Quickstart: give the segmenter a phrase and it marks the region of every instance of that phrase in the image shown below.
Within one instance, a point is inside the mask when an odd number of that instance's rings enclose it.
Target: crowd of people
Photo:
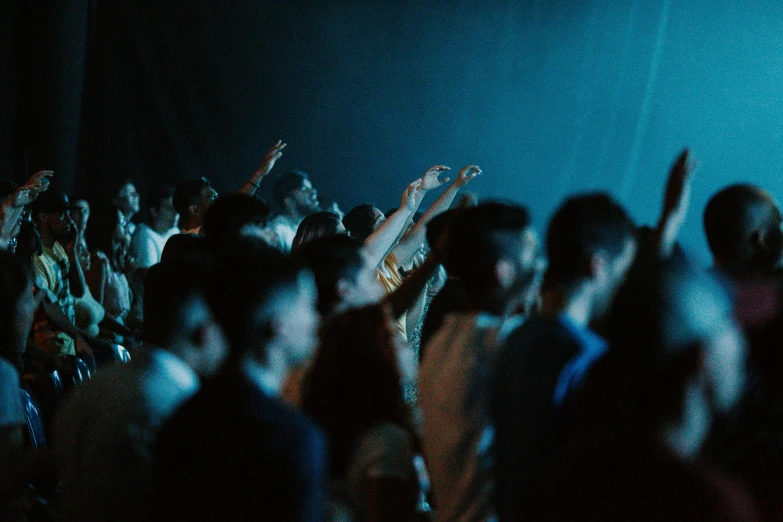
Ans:
[[[140,195],[131,179],[108,189],[106,201],[71,199],[56,187],[53,171],[36,172],[23,186],[0,182],[0,519],[38,521],[204,520],[403,521],[783,520],[783,336],[783,296],[779,269],[783,255],[783,216],[773,197],[761,187],[741,183],[718,190],[703,212],[704,228],[715,264],[707,271],[690,262],[676,239],[689,209],[693,164],[686,149],[674,162],[665,180],[659,222],[649,226],[634,223],[621,204],[606,193],[575,194],[561,203],[544,229],[520,203],[479,200],[462,190],[483,172],[470,164],[449,177],[449,167],[437,164],[405,187],[398,207],[386,213],[367,203],[343,213],[335,201],[321,198],[307,173],[295,170],[275,177],[271,206],[254,195],[286,147],[278,141],[238,192],[220,196],[205,177],[149,191],[149,221],[137,222]],[[425,210],[420,208],[428,193],[437,193]]]

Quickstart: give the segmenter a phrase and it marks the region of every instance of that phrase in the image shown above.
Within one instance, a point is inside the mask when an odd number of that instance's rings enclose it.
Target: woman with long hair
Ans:
[[[298,227],[292,245],[292,252],[299,250],[301,247],[321,237],[345,234],[346,230],[340,218],[337,214],[330,212],[317,212],[304,218]]]
[[[404,401],[400,370],[398,365],[395,326],[389,311],[380,305],[349,311],[334,318],[323,330],[321,347],[317,353],[306,382],[303,399],[303,408],[326,432],[330,447],[330,474],[332,481],[332,507],[349,511],[354,520],[403,520],[426,519],[420,476],[424,466],[417,464],[416,446],[408,408]]]

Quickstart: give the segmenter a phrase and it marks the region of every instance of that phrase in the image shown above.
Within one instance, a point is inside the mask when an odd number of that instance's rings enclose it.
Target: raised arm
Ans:
[[[260,186],[261,181],[272,169],[275,163],[282,155],[282,149],[286,147],[286,143],[278,140],[267,153],[263,161],[256,171],[252,175],[242,186],[237,193],[252,197]]]
[[[30,204],[37,198],[39,194],[47,190],[54,172],[49,170],[42,170],[37,172],[27,180],[25,184],[17,188],[11,195],[2,205],[2,213],[3,217],[2,228],[0,228],[0,236],[3,240],[8,241],[13,237],[13,231],[22,215],[25,206]]]
[[[654,250],[660,258],[668,258],[672,254],[679,233],[686,218],[690,202],[691,185],[692,175],[695,170],[695,165],[690,159],[690,151],[686,148],[678,156],[670,170],[666,185],[662,212],[653,236]]]
[[[426,225],[436,216],[449,209],[452,203],[461,189],[474,178],[482,173],[481,169],[475,165],[467,165],[460,170],[456,178],[429,208],[414,226],[400,240],[393,250],[398,263],[402,265],[409,261],[416,253],[426,237]],[[442,171],[434,171],[432,169],[425,174],[423,185],[426,190],[436,188],[448,182],[448,178],[438,181],[438,176]],[[426,179],[429,174],[430,178]]]
[[[405,189],[399,209],[388,217],[365,241],[364,246],[370,263],[376,268],[380,266],[406,227],[420,202],[419,193],[422,183],[422,179],[417,179]]]

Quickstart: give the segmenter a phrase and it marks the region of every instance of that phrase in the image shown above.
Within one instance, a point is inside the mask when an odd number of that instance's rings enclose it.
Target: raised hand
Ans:
[[[454,181],[455,185],[460,188],[464,187],[469,182],[477,176],[481,174],[482,170],[476,165],[467,165],[460,170],[457,176]]]
[[[11,198],[11,202],[14,207],[22,207],[31,204],[37,198],[39,194],[47,190],[54,172],[50,170],[41,170],[32,175],[25,184],[15,190]]]
[[[262,163],[257,170],[256,173],[262,177],[267,175],[272,169],[275,163],[282,155],[282,149],[286,148],[286,144],[280,140],[278,140],[267,153]]]
[[[422,181],[422,179],[420,178],[409,184],[403,194],[400,208],[405,208],[411,211],[415,211],[420,201]]]
[[[422,178],[421,190],[425,192],[437,188],[450,181],[450,178],[446,177],[442,179],[438,179],[441,173],[450,169],[449,167],[442,165],[435,165],[426,171]]]
[[[696,170],[696,163],[690,160],[690,152],[686,147],[678,156],[670,170],[665,191],[663,213],[666,215],[687,211],[690,197],[690,184],[693,172]]]

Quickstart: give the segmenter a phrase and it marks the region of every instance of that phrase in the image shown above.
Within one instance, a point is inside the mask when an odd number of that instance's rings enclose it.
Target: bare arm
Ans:
[[[238,193],[252,197],[260,186],[262,180],[272,169],[275,163],[282,155],[282,149],[286,147],[286,143],[278,140],[267,153],[262,163],[246,182],[239,188]]]
[[[426,225],[436,216],[448,210],[459,192],[469,181],[482,173],[481,169],[475,165],[469,165],[460,170],[456,178],[436,201],[431,205],[418,222],[414,225],[410,231],[403,236],[394,248],[393,253],[402,266],[414,256],[426,237]],[[434,188],[448,181],[448,178],[441,181],[436,180],[438,172],[427,186]],[[424,176],[431,175],[432,171],[428,171]]]
[[[425,288],[429,279],[441,264],[438,258],[434,253],[431,253],[422,265],[403,281],[402,285],[392,293],[388,294],[384,300],[391,308],[394,317],[399,318],[409,309],[415,305]]]
[[[402,202],[399,209],[388,217],[365,241],[364,246],[370,262],[372,266],[377,267],[381,265],[402,232],[407,225],[417,205],[417,196],[421,183],[421,178],[410,184],[403,193]]]
[[[6,241],[12,239],[12,232],[23,213],[25,206],[33,202],[40,194],[48,189],[53,172],[48,170],[42,170],[37,172],[23,185],[17,188],[2,204],[2,228],[0,228],[0,238]]]

